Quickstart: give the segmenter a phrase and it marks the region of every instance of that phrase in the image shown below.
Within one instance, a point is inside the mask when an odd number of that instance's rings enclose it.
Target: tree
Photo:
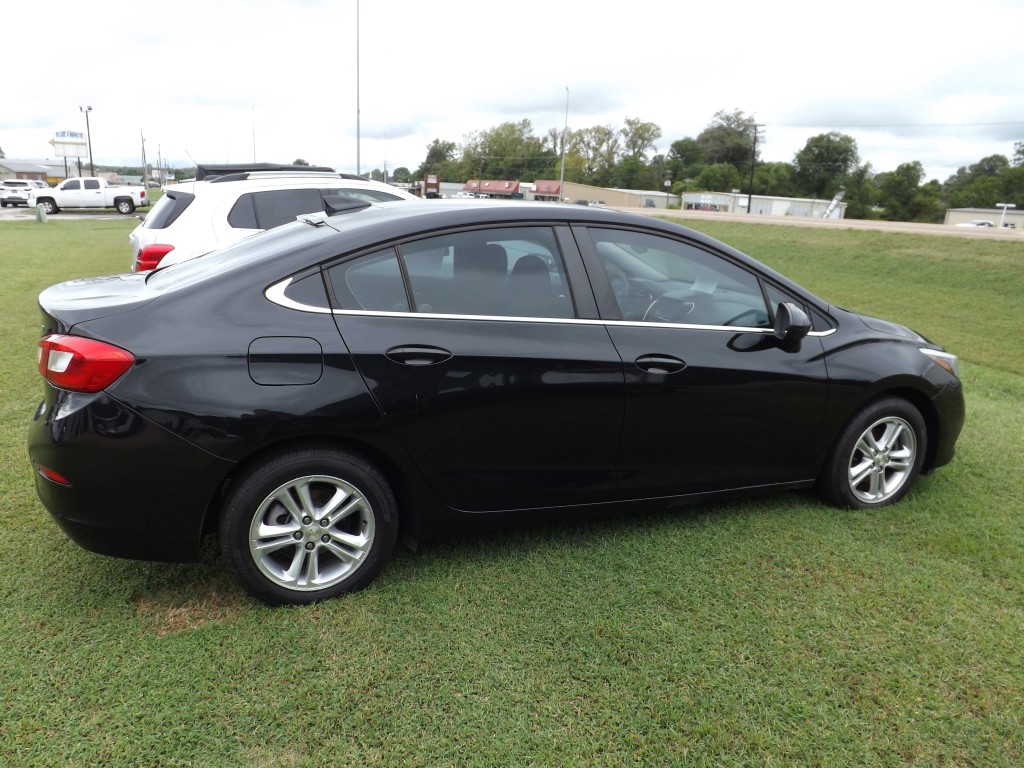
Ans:
[[[858,167],[848,174],[846,181],[846,192],[843,200],[847,206],[845,214],[845,218],[862,219],[878,219],[877,210],[881,195],[871,164],[867,163]]]
[[[427,154],[423,162],[415,172],[415,177],[421,179],[430,174],[437,174],[441,180],[450,182],[465,181],[466,177],[463,177],[451,168],[454,161],[457,145],[453,142],[434,139],[431,144],[427,146]]]
[[[734,189],[739,189],[742,183],[742,178],[739,171],[732,165],[728,163],[718,163],[706,166],[696,181],[696,187],[700,190],[720,192],[728,192]]]
[[[2,147],[0,147],[0,159],[5,159],[5,154],[2,149]]]
[[[575,133],[573,146],[584,159],[583,170],[583,182],[600,186],[605,184],[610,177],[610,172],[617,160],[619,149],[619,134],[610,126],[594,126]]]
[[[533,135],[531,120],[525,119],[516,123],[506,122],[490,130],[470,135],[463,146],[463,169],[469,171],[467,178],[502,179],[519,179],[530,181],[549,173],[555,154],[552,148],[546,147],[544,140]]]
[[[625,126],[619,132],[622,137],[625,156],[640,161],[645,161],[647,151],[653,148],[655,143],[662,135],[661,129],[653,123],[642,121],[638,119],[626,117]]]
[[[309,163],[303,159],[299,158],[293,161],[292,165],[297,166],[310,166],[310,163]]]
[[[1014,144],[1013,166],[1018,167],[1024,166],[1024,141],[1019,141]],[[2,150],[0,150],[0,157],[3,157]]]
[[[921,182],[924,176],[924,168],[919,161],[901,164],[891,173],[879,174],[880,201],[884,209],[883,218],[892,221],[900,221],[938,223],[942,220],[944,209],[940,201],[941,186],[936,179],[923,186]]]
[[[709,163],[728,163],[737,169],[744,178],[748,176],[752,154],[752,150],[757,126],[752,116],[746,116],[740,109],[730,113],[720,111],[716,113],[712,121],[698,136],[696,140],[701,149],[705,161]]]
[[[412,179],[411,174],[408,168],[401,166],[402,167],[395,168],[391,174],[393,182],[402,184],[409,183]]]
[[[781,162],[765,162],[757,165],[755,170],[754,187],[759,195],[783,197],[799,197],[799,191],[794,176],[795,172],[792,164]]]
[[[841,186],[844,186],[847,175],[858,166],[859,160],[856,141],[850,136],[834,131],[809,138],[803,149],[797,152],[794,158],[795,177],[801,191],[805,196],[817,198],[831,198]]]

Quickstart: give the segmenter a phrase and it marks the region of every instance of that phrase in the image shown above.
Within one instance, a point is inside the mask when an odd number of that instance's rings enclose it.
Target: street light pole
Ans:
[[[565,166],[565,160],[567,136],[567,127],[569,107],[569,89],[565,85],[566,97],[565,120],[562,135],[561,167],[559,187],[559,203],[564,202],[564,188]]]
[[[1000,228],[1003,228],[1005,226],[1005,222],[1006,212],[1007,208],[1016,208],[1016,204],[1002,203],[997,203],[995,207],[1001,208],[1002,212],[1000,220]]]
[[[89,114],[93,109],[90,105],[84,108],[80,106],[80,112],[84,112],[87,125],[87,138],[90,167],[90,174],[95,177],[95,171],[93,162],[93,158],[91,146],[91,135],[89,121]]]

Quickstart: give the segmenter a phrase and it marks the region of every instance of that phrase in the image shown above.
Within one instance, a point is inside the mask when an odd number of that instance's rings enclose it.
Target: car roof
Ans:
[[[150,273],[157,284],[188,284],[209,279],[220,280],[230,273],[233,279],[249,282],[273,281],[284,275],[295,273],[345,252],[371,248],[409,237],[426,237],[434,230],[441,232],[462,227],[486,227],[544,225],[622,226],[679,236],[714,249],[756,269],[817,302],[824,308],[828,305],[787,278],[742,252],[692,229],[663,219],[605,208],[548,202],[488,200],[444,200],[376,202],[332,214],[320,212],[300,216],[297,222],[264,232],[200,258],[187,261]],[[241,259],[239,248],[250,252]],[[215,266],[223,260],[224,270]],[[182,269],[196,273],[189,277]],[[176,270],[172,275],[160,274]]]

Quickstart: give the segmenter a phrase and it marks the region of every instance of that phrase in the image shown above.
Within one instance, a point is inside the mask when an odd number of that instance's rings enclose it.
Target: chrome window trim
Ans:
[[[304,304],[286,297],[284,292],[291,283],[293,278],[288,278],[267,288],[264,293],[268,300],[285,308],[319,314],[366,317],[412,317],[424,319],[489,321],[543,323],[628,327],[667,328],[716,331],[736,333],[758,333],[767,335],[775,333],[772,328],[736,326],[722,326],[691,324],[575,318],[552,318],[528,316],[451,314],[401,311],[333,309]],[[810,337],[825,337],[835,332],[834,327],[826,331],[812,331],[806,334]]]

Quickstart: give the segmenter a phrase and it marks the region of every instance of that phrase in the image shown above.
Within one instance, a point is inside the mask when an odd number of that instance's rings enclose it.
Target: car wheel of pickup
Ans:
[[[844,429],[827,459],[818,484],[818,490],[825,500],[837,506],[851,508],[865,508],[883,506],[897,502],[908,493],[920,472],[926,449],[926,431],[923,419],[915,407],[903,398],[887,397],[870,403],[855,415]]]
[[[39,201],[38,205],[42,206],[45,213],[49,215],[57,214],[60,210],[53,200],[47,199]]]
[[[360,457],[323,446],[308,446],[273,455],[248,471],[234,486],[225,504],[220,523],[220,547],[234,575],[249,593],[270,605],[313,603],[367,587],[390,558],[396,538],[398,517],[395,499],[382,473]]]
[[[117,202],[116,207],[119,213],[125,215],[133,213],[135,209],[134,203],[130,200],[123,199],[118,201]]]

